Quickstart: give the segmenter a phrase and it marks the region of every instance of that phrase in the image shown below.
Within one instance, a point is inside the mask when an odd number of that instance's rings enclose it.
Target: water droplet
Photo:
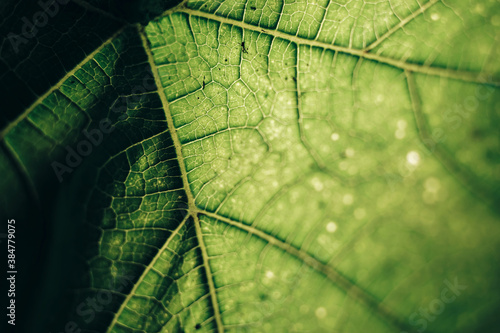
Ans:
[[[398,128],[395,132],[395,137],[398,139],[403,139],[406,135],[405,130],[401,128]]]
[[[301,313],[305,313],[309,312],[309,306],[307,305],[301,305],[299,309],[299,310]]]
[[[270,279],[274,277],[274,273],[271,271],[267,271],[265,274],[266,277]]]
[[[324,187],[323,183],[317,178],[313,178],[311,181],[313,186],[315,190],[319,192],[320,191],[321,191]]]
[[[333,233],[337,230],[337,226],[335,222],[329,222],[328,224],[327,222],[326,228],[327,232],[332,233]]]
[[[431,178],[427,178],[424,184],[426,191],[431,192],[438,192],[440,188],[440,183],[438,179],[433,177],[429,177]]]
[[[438,13],[435,13],[431,14],[431,18],[434,22],[435,21],[439,20],[440,16]]]
[[[275,292],[272,292],[271,297],[272,295],[272,298],[276,299],[280,299],[282,296],[281,292],[277,291],[273,291]]]
[[[322,319],[326,317],[327,313],[326,309],[322,307],[320,307],[315,310],[315,314],[317,318]]]
[[[295,323],[293,326],[293,330],[296,331],[301,331],[305,330],[302,328],[304,327],[302,323]]]
[[[420,160],[420,155],[415,151],[409,151],[406,157],[408,163],[415,166],[419,164]]]
[[[352,157],[356,154],[355,153],[354,149],[350,148],[347,148],[345,152],[346,156],[348,157]]]
[[[484,14],[485,12],[485,6],[482,4],[476,4],[475,8],[474,6],[474,11],[480,14]]]
[[[436,192],[434,192],[424,191],[422,194],[422,198],[425,203],[430,204],[434,204],[436,201],[437,203],[438,196],[437,198]]]
[[[401,129],[405,129],[407,126],[407,122],[404,120],[398,120],[397,125],[398,128]]]
[[[343,196],[343,203],[346,205],[351,205],[353,202],[353,196],[351,194],[347,194]]]
[[[331,139],[334,141],[337,141],[339,139],[339,135],[338,133],[334,133],[331,135]]]

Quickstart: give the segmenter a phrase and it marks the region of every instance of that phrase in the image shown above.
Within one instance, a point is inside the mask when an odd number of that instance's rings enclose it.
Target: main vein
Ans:
[[[184,159],[182,152],[182,146],[178,137],[171,113],[170,112],[169,103],[164,92],[160,77],[156,66],[152,52],[142,27],[139,25],[136,26],[140,36],[150,64],[161,101],[164,109],[169,131],[175,148],[185,192],[187,197],[189,215],[193,217],[196,233],[203,259],[212,305],[214,312],[214,316],[216,323],[218,333],[224,332],[217,298],[216,294],[216,290],[211,270],[209,263],[209,259],[206,247],[204,243],[200,222],[197,215],[198,211],[195,202],[194,197],[190,189]]]

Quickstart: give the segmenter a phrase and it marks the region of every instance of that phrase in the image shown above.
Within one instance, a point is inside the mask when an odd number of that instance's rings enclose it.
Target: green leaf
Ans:
[[[495,332],[499,307],[500,193],[500,5],[498,1],[307,1],[146,1],[119,7],[115,1],[74,1],[59,7],[28,39],[22,25],[41,9],[40,5],[6,1],[2,11],[12,13],[1,24],[2,35],[9,36],[0,49],[4,108],[2,121],[0,163],[2,196],[2,220],[15,217],[19,234],[19,262],[26,266],[20,285],[25,331],[149,332]],[[37,252],[37,265],[27,262]]]

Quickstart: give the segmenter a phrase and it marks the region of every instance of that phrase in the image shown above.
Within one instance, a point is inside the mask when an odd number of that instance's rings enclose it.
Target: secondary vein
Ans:
[[[379,314],[387,323],[400,330],[405,331],[410,329],[406,323],[399,318],[388,308],[373,296],[363,289],[355,284],[346,277],[331,267],[321,262],[307,253],[265,232],[254,227],[221,215],[206,211],[200,209],[200,214],[213,218],[256,236],[268,243],[281,249],[301,261],[308,266],[327,277],[331,281],[333,282],[348,295]]]
[[[233,19],[219,16],[201,11],[183,7],[178,7],[175,12],[183,13],[200,17],[239,27],[244,29],[266,34],[294,42],[298,45],[303,45],[337,51],[346,54],[363,58],[381,63],[404,70],[408,70],[413,72],[470,82],[500,86],[500,78],[495,77],[491,80],[486,79],[484,73],[437,67],[413,63],[409,63],[403,60],[390,58],[385,56],[368,52],[362,49],[356,49],[330,44],[316,40],[311,40],[277,30],[264,29],[250,24]]]
[[[28,116],[34,108],[40,104],[52,93],[56,90],[60,88],[64,82],[72,76],[88,62],[94,58],[96,54],[100,52],[104,47],[110,43],[121,33],[122,33],[126,26],[123,26],[95,50],[92,52],[76,66],[70,71],[59,81],[46,92],[40,96],[20,115],[12,122],[7,125],[0,133],[0,141],[20,122]]]
[[[137,289],[141,284],[143,280],[154,265],[161,256],[162,254],[167,248],[173,238],[178,234],[179,230],[183,227],[190,216],[191,215],[187,214],[186,215],[183,220],[167,239],[162,247],[158,251],[154,258],[151,261],[151,262],[145,269],[125,299],[122,303],[119,309],[114,316],[112,321],[108,328],[107,332],[110,332],[117,322],[121,314],[132,297],[134,296]]]

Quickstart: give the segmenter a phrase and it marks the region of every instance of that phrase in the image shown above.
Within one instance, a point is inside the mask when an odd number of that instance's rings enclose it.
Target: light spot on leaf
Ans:
[[[322,319],[326,317],[327,313],[326,309],[324,307],[320,307],[315,310],[315,314],[318,319]]]
[[[440,188],[440,183],[438,179],[433,177],[431,177],[426,179],[424,186],[426,190],[426,191],[433,192],[438,192]]]
[[[398,128],[395,132],[395,138],[399,139],[403,139],[406,135],[406,133],[404,129]]]
[[[411,151],[409,152],[408,153],[406,157],[407,161],[410,165],[417,166],[420,162],[420,155],[415,151]]]
[[[315,190],[319,192],[319,191],[323,190],[324,186],[322,182],[317,178],[316,177],[312,179],[311,182]]]
[[[337,224],[334,222],[329,222],[328,224],[327,222],[326,228],[327,232],[332,233],[334,233],[337,229]]]
[[[342,200],[345,205],[351,205],[353,203],[354,199],[352,195],[351,194],[347,194],[345,195],[344,195]]]

